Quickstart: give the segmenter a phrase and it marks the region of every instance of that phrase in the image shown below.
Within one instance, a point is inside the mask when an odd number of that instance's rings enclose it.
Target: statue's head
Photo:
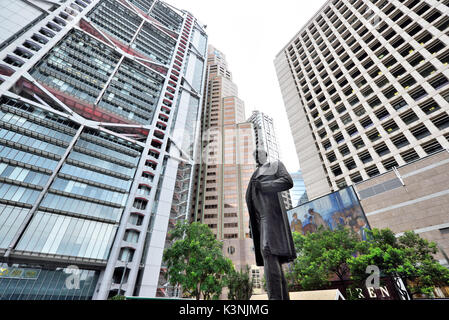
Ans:
[[[257,166],[260,166],[267,162],[268,155],[266,151],[263,149],[256,149],[253,153],[254,158],[256,162]]]

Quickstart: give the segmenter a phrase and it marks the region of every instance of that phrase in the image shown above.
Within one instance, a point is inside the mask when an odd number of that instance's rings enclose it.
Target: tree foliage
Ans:
[[[360,254],[348,260],[347,263],[355,280],[360,281],[364,280],[368,276],[365,272],[368,265],[377,265],[383,275],[399,277],[404,281],[409,280],[413,285],[409,287],[410,293],[415,293],[426,294],[432,297],[434,286],[445,286],[449,285],[449,270],[436,261],[434,255],[438,252],[435,242],[430,242],[411,231],[406,232],[397,238],[392,231],[388,229],[374,229],[369,232],[369,239],[359,246]]]
[[[223,256],[222,249],[222,243],[217,240],[207,225],[196,222],[191,224],[184,222],[178,222],[175,228],[171,231],[169,235],[172,240],[176,240],[171,247],[165,250],[163,258],[167,266],[168,279],[171,285],[181,285],[184,293],[199,300],[201,297],[206,300],[214,299],[218,299],[226,282],[226,275],[234,269],[231,260]]]
[[[433,256],[437,253],[436,244],[428,241],[413,232],[406,232],[398,238],[390,229],[374,229],[368,232],[368,237],[367,241],[361,241],[351,230],[342,228],[334,231],[321,229],[314,233],[310,233],[305,236],[295,232],[293,236],[298,257],[294,262],[293,270],[289,277],[304,290],[313,290],[322,289],[330,285],[330,280],[337,277],[341,280],[347,279],[352,280],[356,283],[362,283],[369,275],[366,271],[368,266],[377,266],[380,270],[382,276],[400,277],[406,282],[413,283],[413,286],[409,287],[411,293],[421,293],[432,295],[435,286],[449,286],[449,270],[438,263]]]
[[[298,285],[304,290],[312,290],[324,288],[330,284],[330,279],[336,276],[342,281],[349,276],[349,270],[345,262],[354,255],[357,250],[358,237],[349,230],[342,228],[334,231],[322,228],[321,227],[318,231],[304,235],[294,232],[293,237],[297,254],[297,258],[293,263],[292,275],[287,278],[293,279],[294,283]]]
[[[227,278],[229,292],[228,293],[228,299],[233,300],[250,300],[253,290],[253,284],[249,266],[247,264],[246,267],[241,269],[239,272],[235,270],[230,273]]]

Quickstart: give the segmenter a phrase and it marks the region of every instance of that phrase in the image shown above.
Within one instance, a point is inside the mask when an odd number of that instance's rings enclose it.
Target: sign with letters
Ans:
[[[21,268],[15,267],[1,266],[0,269],[0,278],[19,279],[32,280],[36,280],[39,276],[41,269]]]

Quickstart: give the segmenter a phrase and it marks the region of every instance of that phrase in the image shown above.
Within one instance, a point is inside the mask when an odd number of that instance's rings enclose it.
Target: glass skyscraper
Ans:
[[[191,171],[198,138],[207,45],[207,37],[203,25],[188,12],[156,0],[86,0],[43,2],[18,0],[1,4],[0,16],[3,22],[0,35],[0,299],[105,299],[114,295],[154,297],[157,290],[168,224],[186,216],[190,197]]]
[[[303,203],[308,201],[307,193],[306,190],[304,180],[302,176],[302,172],[303,171],[299,170],[291,174],[290,172],[294,185],[292,189],[290,189],[291,198],[292,206],[294,207],[298,206]]]

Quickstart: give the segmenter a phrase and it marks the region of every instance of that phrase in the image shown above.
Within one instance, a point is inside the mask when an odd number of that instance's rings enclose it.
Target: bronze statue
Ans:
[[[246,194],[246,201],[250,218],[250,235],[253,240],[257,266],[264,266],[264,271],[267,285],[268,297],[271,300],[289,300],[287,284],[282,269],[282,264],[292,261],[296,258],[296,254],[293,242],[292,235],[282,199],[279,192],[287,190],[293,187],[293,181],[282,162],[278,161],[267,162],[267,154],[265,150],[258,149],[253,153],[258,167],[251,177]]]

